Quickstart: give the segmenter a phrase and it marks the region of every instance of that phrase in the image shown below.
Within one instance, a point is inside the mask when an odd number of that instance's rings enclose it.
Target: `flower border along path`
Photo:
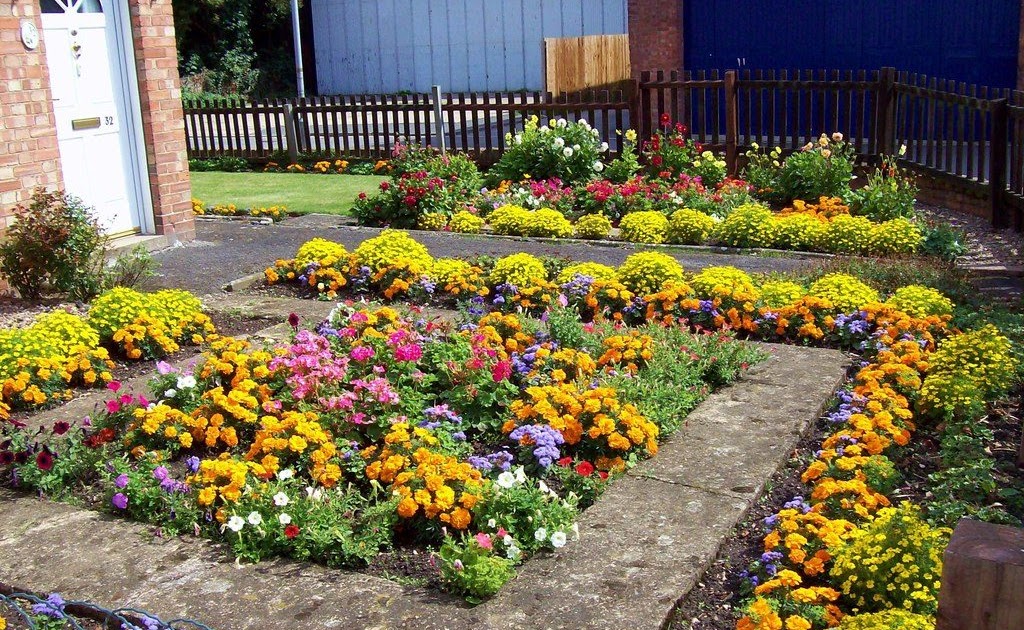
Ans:
[[[472,610],[453,598],[362,574],[279,560],[244,566],[227,561],[214,544],[191,538],[149,540],[146,526],[108,518],[95,512],[0,492],[5,508],[0,515],[0,583],[108,603],[123,602],[161,614],[170,611],[199,619],[213,628],[230,629],[414,627],[419,628],[660,628],[715,555],[722,541],[745,514],[773,472],[781,466],[804,431],[816,419],[844,375],[848,360],[840,351],[770,345],[771,358],[749,370],[739,382],[714,394],[688,416],[686,425],[662,445],[659,457],[643,462],[615,483],[579,520],[581,540],[552,554],[536,556],[492,599]]]

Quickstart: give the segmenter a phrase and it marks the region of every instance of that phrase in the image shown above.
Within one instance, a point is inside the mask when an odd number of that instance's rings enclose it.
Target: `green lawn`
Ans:
[[[262,206],[285,205],[290,212],[301,213],[348,214],[359,192],[374,193],[383,179],[377,176],[300,174],[296,173],[249,173],[195,172],[191,174],[192,196],[201,200],[207,205],[232,203],[241,208]]]

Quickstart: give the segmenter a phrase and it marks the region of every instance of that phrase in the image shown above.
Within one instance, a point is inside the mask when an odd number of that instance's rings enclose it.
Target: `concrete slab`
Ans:
[[[285,561],[240,566],[225,559],[215,545],[196,539],[150,540],[146,526],[111,519],[85,510],[0,492],[0,583],[104,603],[127,603],[160,615],[194,617],[218,629],[351,628],[660,628],[714,558],[722,541],[746,513],[770,475],[784,463],[804,430],[815,420],[849,364],[842,352],[770,345],[772,357],[734,385],[713,395],[690,416],[686,425],[664,445],[660,454],[619,479],[580,520],[581,539],[556,553],[533,558],[496,597],[473,610],[449,597],[360,574]]]

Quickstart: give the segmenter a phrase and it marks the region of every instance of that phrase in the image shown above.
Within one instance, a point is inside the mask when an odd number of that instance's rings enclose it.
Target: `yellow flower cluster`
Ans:
[[[619,228],[621,238],[629,242],[659,244],[665,242],[669,227],[669,221],[665,214],[659,211],[639,211],[627,214],[621,219]]]
[[[435,231],[439,231],[444,229],[448,222],[448,218],[446,214],[439,212],[427,212],[422,214],[417,218],[416,227],[421,230]]]
[[[816,576],[826,572],[826,565],[831,559],[829,549],[841,543],[855,527],[853,523],[844,519],[829,518],[818,512],[806,512],[792,508],[784,508],[776,516],[777,520],[773,529],[764,539],[764,552],[780,552],[791,566],[799,567],[805,576]]]
[[[497,208],[489,214],[487,219],[495,234],[504,235],[521,235],[525,234],[527,225],[531,214],[529,210],[520,206],[512,205],[505,205]]]
[[[316,237],[304,243],[297,249],[294,260],[297,265],[303,268],[313,262],[320,262],[324,267],[347,257],[347,251],[342,244],[322,238]]]
[[[623,335],[612,335],[603,340],[604,351],[597,361],[597,365],[608,371],[617,368],[621,369],[631,374],[635,374],[653,358],[654,341],[650,335],[640,333],[634,329]]]
[[[485,222],[483,218],[466,210],[462,210],[454,214],[449,223],[449,227],[452,232],[470,234],[477,234],[481,232]]]
[[[205,215],[205,204],[202,200],[193,197],[191,200],[192,210],[195,215]]]
[[[697,245],[705,243],[714,231],[716,223],[712,217],[705,213],[696,210],[684,208],[673,212],[669,219],[669,223],[666,235],[667,240],[672,243],[692,245]]]
[[[503,431],[508,434],[521,424],[547,424],[561,433],[567,445],[574,447],[579,455],[588,459],[592,458],[607,469],[621,467],[623,456],[635,452],[646,452],[649,456],[657,453],[658,428],[641,414],[633,404],[619,402],[616,389],[610,387],[582,388],[576,383],[555,383],[545,386],[527,387],[525,400],[517,400],[511,405],[512,418],[503,425]]]
[[[482,317],[478,323],[477,332],[483,335],[489,346],[507,353],[521,352],[534,343],[534,337],[523,330],[522,324],[517,316],[513,314],[505,314],[498,312],[491,312]],[[507,355],[500,358],[507,358]]]
[[[452,258],[442,258],[436,260],[428,276],[446,293],[455,296],[474,294],[479,295],[487,295],[489,291],[484,280],[482,269],[463,260]]]
[[[934,289],[919,285],[907,285],[896,290],[886,303],[901,311],[913,317],[922,318],[930,316],[938,316],[951,315],[954,307],[952,301],[940,292]]]
[[[722,222],[717,225],[714,235],[715,239],[728,246],[745,248],[770,246],[773,236],[773,225],[774,215],[771,210],[758,204],[744,204],[733,210]]]
[[[213,506],[219,497],[224,503],[235,503],[240,499],[250,472],[254,470],[254,465],[232,458],[228,453],[223,453],[216,459],[205,459],[201,461],[198,472],[187,479],[188,483],[198,489],[197,501],[200,506],[205,507]]]
[[[368,267],[374,273],[404,261],[425,271],[429,271],[434,261],[425,246],[410,237],[407,232],[387,229],[383,231],[377,236],[363,241],[354,251],[355,264]]]
[[[408,519],[421,515],[428,520],[437,520],[458,530],[466,530],[472,521],[471,509],[481,500],[488,483],[477,469],[448,455],[432,450],[439,443],[429,430],[403,423],[395,423],[384,439],[384,445],[379,451],[375,445],[367,448],[360,454],[370,462],[364,471],[368,479],[387,484],[393,492],[401,497],[396,510],[400,517]]]
[[[809,203],[803,200],[794,200],[791,207],[783,209],[778,216],[806,215],[823,221],[834,218],[838,216],[850,214],[849,206],[845,204],[841,198],[821,196],[816,204]]]
[[[90,348],[80,346],[71,350],[69,356],[53,358],[41,357],[16,359],[11,366],[16,372],[3,380],[0,401],[0,418],[6,417],[9,406],[20,408],[36,407],[56,401],[68,400],[72,397],[71,386],[93,387],[105,384],[112,379],[111,370],[115,367],[104,347]]]
[[[249,209],[248,214],[253,217],[268,217],[275,221],[280,221],[287,217],[288,213],[287,207],[283,205],[273,205],[275,206],[261,207],[253,207]]]
[[[808,290],[808,295],[814,297],[828,300],[835,309],[842,313],[856,312],[866,305],[879,301],[880,297],[875,290],[855,277],[846,274],[834,273],[825,276],[814,282]]]
[[[603,264],[591,262],[585,262],[566,266],[558,275],[558,283],[563,284],[571,281],[576,276],[586,276],[596,280],[606,281],[615,279],[617,271],[614,268]]]
[[[659,252],[639,252],[628,256],[618,270],[618,280],[633,293],[643,296],[660,291],[670,283],[683,283],[683,268],[674,258]]]
[[[934,617],[926,615],[917,614],[899,609],[890,609],[879,613],[865,613],[844,617],[837,629],[842,630],[934,630],[935,626]]]
[[[601,214],[591,214],[580,217],[576,222],[574,228],[574,233],[577,238],[586,239],[605,239],[609,236],[612,226],[611,221],[605,216]]]
[[[781,280],[782,281],[769,281],[762,284],[760,288],[761,300],[767,307],[777,309],[795,302],[801,298],[806,294],[806,289],[802,286],[794,282]]]
[[[689,284],[700,298],[705,299],[721,298],[725,302],[735,303],[756,302],[760,297],[760,293],[747,273],[737,268],[729,266],[715,266],[705,268],[690,279]]]
[[[854,612],[869,612],[893,608],[902,608],[911,612],[927,614],[935,612],[942,568],[942,554],[949,541],[950,529],[932,527],[921,518],[919,507],[904,502],[899,507],[881,509],[876,517],[861,529],[854,530],[841,545],[834,550],[834,561],[830,574],[839,588],[855,605]]]
[[[1010,341],[994,326],[990,324],[976,330],[946,338],[931,357],[930,367],[920,391],[919,405],[925,412],[935,415],[957,415],[965,412],[984,401],[992,399],[1009,390],[1015,379],[1016,361],[1012,354]]]
[[[536,359],[534,363],[534,368],[528,376],[532,377],[542,373],[547,373],[552,383],[563,383],[586,380],[593,376],[597,369],[597,364],[591,355],[584,351],[566,347],[552,351],[547,347],[543,346],[536,351]]]
[[[333,461],[337,454],[337,448],[331,436],[322,426],[315,412],[286,411],[279,417],[268,415],[262,416],[259,421],[260,425],[244,458],[248,461],[258,461],[268,474],[275,474],[283,466],[296,465],[307,460],[310,464],[310,476],[324,487],[334,487],[341,478],[341,468]]]
[[[539,281],[547,281],[547,272],[542,261],[531,254],[520,253],[503,257],[496,262],[489,276],[489,283],[493,286],[507,284],[522,288],[532,285]]]

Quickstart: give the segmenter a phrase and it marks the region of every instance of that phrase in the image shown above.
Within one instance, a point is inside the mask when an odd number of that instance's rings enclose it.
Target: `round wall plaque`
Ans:
[[[26,48],[30,50],[35,50],[39,43],[39,32],[33,20],[29,19],[22,19],[20,23],[20,32],[21,40]]]

